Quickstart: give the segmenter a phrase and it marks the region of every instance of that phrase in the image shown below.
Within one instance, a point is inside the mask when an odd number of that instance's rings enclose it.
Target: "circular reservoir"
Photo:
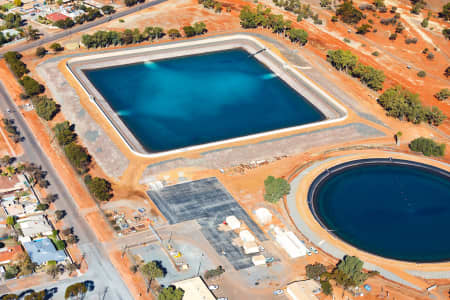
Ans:
[[[316,219],[332,234],[360,249],[383,257],[414,262],[441,262],[450,260],[450,173],[444,170],[411,161],[388,159],[367,159],[340,164],[324,172],[315,179],[309,191],[309,205]]]

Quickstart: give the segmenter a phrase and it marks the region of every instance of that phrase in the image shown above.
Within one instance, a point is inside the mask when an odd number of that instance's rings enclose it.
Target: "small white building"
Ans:
[[[240,237],[243,242],[253,242],[255,241],[255,237],[247,230],[244,230],[239,233],[239,235]]]
[[[231,229],[234,230],[239,229],[241,224],[239,220],[233,215],[231,216],[226,217],[226,222]]]
[[[274,228],[276,242],[286,251],[291,258],[295,258],[307,255],[308,250],[304,244],[300,241],[294,233],[290,231],[286,232],[287,231],[282,230],[278,227]]]
[[[24,237],[34,237],[40,235],[51,235],[53,231],[52,227],[49,224],[45,218],[41,215],[34,215],[36,216],[32,216],[25,218],[20,219],[16,222],[20,225],[20,228]]]
[[[272,215],[268,209],[266,208],[257,208],[255,212],[256,218],[259,223],[263,225],[270,223],[272,219]]]
[[[259,248],[257,244],[254,242],[245,242],[243,245],[245,255],[246,254],[252,254],[257,253],[259,252]]]
[[[265,265],[266,264],[266,260],[264,256],[262,255],[257,255],[252,257],[252,261],[255,266],[261,265]]]
[[[319,283],[317,281],[313,280],[304,280],[306,281],[302,281],[294,282],[288,285],[286,289],[288,295],[290,299],[295,300],[315,300],[319,299],[315,295],[321,292],[321,287]]]

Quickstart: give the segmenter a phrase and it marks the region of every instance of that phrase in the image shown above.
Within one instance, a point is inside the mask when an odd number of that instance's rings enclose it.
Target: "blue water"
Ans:
[[[450,260],[450,178],[442,175],[415,167],[383,164],[353,167],[329,176],[316,192],[316,209],[325,226],[342,239],[365,251],[390,258],[419,262],[433,262]]]
[[[237,137],[314,122],[325,118],[322,114],[256,59],[248,57],[248,53],[242,50],[228,51],[110,68],[85,71],[86,75],[148,152],[159,152]]]

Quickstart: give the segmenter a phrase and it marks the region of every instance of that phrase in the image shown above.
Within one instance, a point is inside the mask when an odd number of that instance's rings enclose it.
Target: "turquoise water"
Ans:
[[[316,193],[315,202],[316,211],[324,225],[333,233],[349,243],[363,250],[385,257],[409,261],[422,262],[450,261],[450,240],[449,236],[450,222],[450,177],[416,167],[387,164],[353,166],[329,176],[319,185]]]
[[[242,50],[227,51],[110,68],[85,71],[86,75],[148,152],[158,152],[196,145],[309,123],[324,119],[323,115],[267,68]]]

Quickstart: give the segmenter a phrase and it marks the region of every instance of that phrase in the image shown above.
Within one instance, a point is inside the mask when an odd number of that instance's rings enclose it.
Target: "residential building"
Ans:
[[[37,264],[41,265],[47,263],[48,261],[52,261],[61,262],[67,259],[66,254],[64,250],[57,250],[52,242],[49,238],[42,238],[31,241],[23,242],[22,244],[26,251],[30,257],[31,261]]]
[[[23,252],[22,246],[21,245],[17,245],[15,246],[9,247],[5,247],[1,249],[0,250],[0,265],[9,263],[19,254]]]
[[[30,237],[30,238],[43,235],[45,236],[52,235],[53,229],[49,224],[46,218],[42,215],[35,215],[17,220],[21,230],[24,237]]]

